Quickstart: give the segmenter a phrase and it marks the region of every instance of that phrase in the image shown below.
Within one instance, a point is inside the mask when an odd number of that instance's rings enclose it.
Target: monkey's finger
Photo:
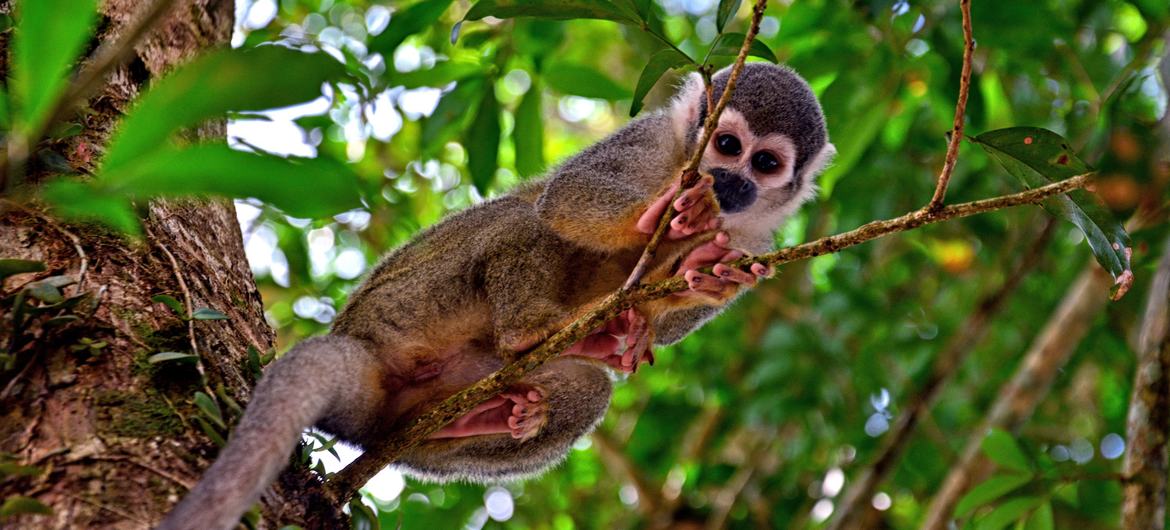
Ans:
[[[707,194],[707,190],[713,185],[713,178],[709,176],[705,176],[694,186],[684,191],[673,204],[675,211],[683,212],[696,205],[703,205],[706,201],[703,200]]]
[[[761,263],[754,263],[751,267],[751,271],[757,276],[761,278],[769,278],[773,276],[775,271],[773,267],[769,265],[765,265]]]
[[[730,266],[722,263],[713,266],[713,274],[725,280],[741,284],[745,284],[750,286],[756,284],[757,277],[751,273]]]
[[[679,271],[684,271],[702,268],[719,262],[724,255],[729,251],[725,248],[721,247],[713,241],[699,246],[690,252],[684,259],[682,263],[679,267]]]
[[[708,224],[713,211],[708,203],[701,203],[691,208],[688,212],[690,219],[686,225],[684,231],[689,234],[697,233]]]
[[[652,234],[658,226],[659,221],[674,195],[678,190],[678,184],[675,183],[661,196],[652,203],[637,221],[634,228],[639,232],[646,234]]]
[[[704,274],[696,270],[689,270],[683,275],[690,289],[694,291],[717,294],[721,293],[725,287],[725,283],[717,277],[712,275]]]

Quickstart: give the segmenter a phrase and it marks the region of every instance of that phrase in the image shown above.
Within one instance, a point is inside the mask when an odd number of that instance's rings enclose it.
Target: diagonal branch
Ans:
[[[434,432],[471,411],[476,405],[497,395],[531,371],[556,356],[581,339],[631,306],[664,297],[687,288],[685,280],[677,277],[616,292],[608,296],[573,322],[516,361],[452,396],[439,405],[410,422],[406,427],[388,438],[382,446],[365,453],[331,479],[327,485],[336,499],[347,499],[379,471]],[[1049,198],[1087,186],[1091,175],[1085,174],[1030,190],[1009,195],[943,207],[936,211],[918,210],[893,219],[874,221],[851,231],[754,257],[734,261],[732,266],[749,266],[755,262],[774,266],[835,252],[890,234],[948,220],[1025,204],[1038,204]]]
[[[953,126],[951,131],[943,168],[940,173],[936,189],[932,198],[926,209],[933,211],[942,207],[948,184],[957,163],[959,147],[963,137],[965,111],[969,93],[974,43],[970,9],[970,0],[960,0],[960,9],[962,13],[962,23],[964,38],[964,45],[959,93],[956,105]]]
[[[703,77],[706,85],[706,95],[710,112],[705,121],[701,138],[687,163],[680,172],[680,186],[673,199],[667,206],[659,220],[655,230],[630,275],[623,286],[623,290],[628,290],[637,285],[648,270],[655,257],[658,245],[668,229],[671,219],[679,213],[673,207],[674,202],[682,193],[696,184],[699,179],[698,168],[703,155],[722,113],[729,101],[741,72],[750,48],[759,30],[767,0],[757,0],[754,5],[752,17],[748,31],[731,70],[726,87],[714,107],[710,106],[712,91],[709,75],[705,73]]]

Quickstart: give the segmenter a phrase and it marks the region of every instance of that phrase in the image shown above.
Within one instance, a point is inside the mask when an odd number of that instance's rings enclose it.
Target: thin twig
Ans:
[[[199,353],[194,326],[193,309],[193,299],[184,279],[181,269],[175,257],[150,230],[145,228],[147,235],[155,245],[162,251],[169,261],[184,298],[184,304],[187,313],[185,319],[187,326],[191,352],[196,358],[196,367],[205,390],[210,395],[214,395],[207,385],[207,379],[202,357]]]
[[[629,290],[638,284],[649,269],[655,257],[658,245],[668,229],[671,219],[678,213],[673,206],[674,202],[682,193],[696,184],[699,179],[698,169],[704,152],[718,124],[718,120],[731,97],[752,43],[757,35],[768,0],[757,0],[754,6],[751,22],[742,46],[729,74],[727,84],[714,108],[708,107],[710,111],[704,123],[703,133],[691,157],[681,170],[679,178],[680,186],[674,197],[665,209],[651,237],[637,263],[623,286],[622,290]],[[708,76],[703,74],[708,102],[711,96],[711,84]]]
[[[1051,216],[1015,269],[1001,285],[977,304],[976,309],[935,358],[930,374],[917,390],[906,402],[905,409],[891,430],[878,454],[868,466],[854,479],[841,504],[827,528],[831,530],[857,527],[864,515],[877,488],[895,468],[895,464],[904,452],[919,421],[927,413],[946,383],[962,365],[968,354],[983,339],[995,318],[1022,281],[1040,262],[1058,222]]]
[[[970,0],[960,0],[960,9],[962,13],[962,25],[964,37],[964,45],[959,94],[956,105],[954,119],[943,168],[940,173],[936,189],[927,209],[931,211],[942,208],[948,184],[957,162],[959,147],[963,138],[965,111],[969,93],[974,43],[970,11]]]
[[[8,144],[7,163],[0,164],[0,171],[4,171],[2,182],[7,186],[13,185],[23,170],[33,147],[53,124],[64,118],[104,84],[105,78],[116,68],[126,63],[133,54],[138,43],[170,10],[176,0],[156,0],[143,8],[119,34],[118,39],[100,47],[93,57],[80,72],[64,93],[54,101],[41,123],[32,123],[21,133],[11,135]]]
[[[687,288],[685,280],[676,277],[637,287],[628,291],[621,290],[608,296],[564,328],[514,362],[450,397],[439,405],[423,414],[389,437],[383,445],[366,452],[330,480],[327,486],[337,499],[347,499],[379,471],[434,432],[469,412],[480,403],[496,396],[522,377],[633,305],[664,297]],[[949,206],[933,212],[920,210],[893,219],[875,221],[851,231],[804,244],[733,262],[730,266],[743,267],[761,263],[773,266],[835,252],[887,235],[943,221],[1025,204],[1037,204],[1051,197],[1084,187],[1090,182],[1090,175],[1086,174],[1019,193]]]

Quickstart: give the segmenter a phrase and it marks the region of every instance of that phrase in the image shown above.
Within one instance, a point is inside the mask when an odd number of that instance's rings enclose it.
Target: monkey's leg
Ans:
[[[235,527],[243,513],[252,505],[285,465],[303,430],[328,415],[345,424],[361,424],[375,417],[377,405],[381,403],[380,366],[362,342],[347,337],[328,335],[303,341],[270,366],[253,392],[251,401],[225,447],[197,485],[159,526],[159,530],[225,530]]]
[[[546,393],[540,401],[546,404],[546,423],[529,439],[515,439],[508,433],[503,433],[427,440],[397,462],[408,473],[417,477],[437,481],[467,480],[477,482],[515,479],[540,473],[555,465],[563,459],[575,441],[592,430],[604,415],[608,407],[612,384],[608,371],[591,361],[563,356],[550,361],[526,377],[522,382],[543,389]]]
[[[472,411],[431,435],[430,439],[458,438],[494,434],[510,434],[514,439],[524,440],[536,435],[547,420],[547,405],[544,401],[544,390],[538,387],[529,385],[518,385],[497,397],[481,404]]]

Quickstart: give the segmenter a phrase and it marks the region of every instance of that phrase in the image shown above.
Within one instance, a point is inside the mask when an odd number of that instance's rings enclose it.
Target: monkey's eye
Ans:
[[[754,153],[751,160],[752,167],[758,172],[768,174],[776,172],[780,167],[780,162],[774,155],[766,151],[762,151]]]
[[[742,148],[740,141],[735,136],[728,134],[721,134],[716,139],[716,147],[717,151],[725,155],[734,156],[741,154]]]

